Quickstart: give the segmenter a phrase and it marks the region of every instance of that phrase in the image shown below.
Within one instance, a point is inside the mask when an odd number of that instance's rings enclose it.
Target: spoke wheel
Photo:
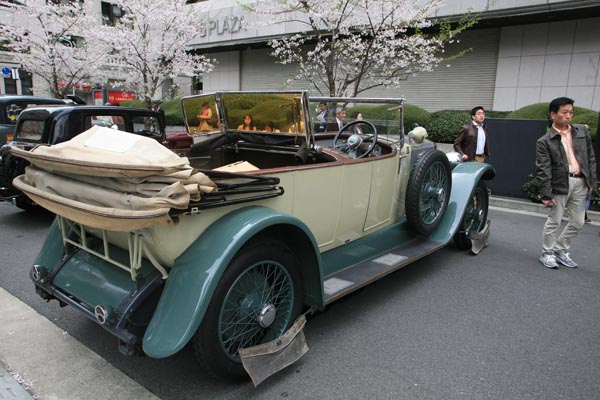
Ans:
[[[284,266],[275,261],[263,261],[251,266],[240,275],[233,284],[226,295],[221,309],[219,321],[219,339],[223,351],[232,361],[239,362],[238,350],[272,340],[284,333],[293,311],[294,291],[292,279]]]
[[[469,235],[473,232],[479,232],[484,228],[487,218],[489,203],[489,196],[487,188],[484,182],[480,180],[477,185],[466,208],[459,230],[454,236],[455,245],[460,249],[467,250],[471,249],[472,244]]]
[[[301,282],[296,259],[289,248],[277,241],[264,241],[245,246],[233,259],[218,285],[202,323],[194,338],[194,348],[201,361],[205,364],[217,375],[229,380],[239,380],[248,377],[242,367],[238,350],[271,341],[279,337],[291,326],[301,310]]]
[[[409,180],[406,197],[406,211],[407,221],[412,228],[420,234],[426,236],[432,233],[439,224],[443,217],[448,204],[451,188],[451,172],[449,163],[446,156],[441,152],[436,150],[425,154],[418,162]]]

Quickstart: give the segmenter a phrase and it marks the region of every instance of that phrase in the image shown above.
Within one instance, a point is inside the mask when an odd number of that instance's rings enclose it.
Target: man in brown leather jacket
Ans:
[[[454,143],[454,148],[461,156],[463,161],[471,161],[484,162],[486,158],[490,156],[488,148],[487,137],[488,133],[487,128],[484,124],[485,116],[485,111],[483,107],[478,106],[471,109],[471,114],[472,122],[465,125],[460,129]]]
[[[572,241],[584,224],[586,197],[593,189],[596,182],[596,162],[588,129],[583,125],[571,125],[573,114],[573,100],[565,96],[552,100],[549,108],[552,125],[549,131],[537,140],[536,147],[536,158],[537,176],[541,184],[540,192],[544,207],[551,207],[543,231],[541,263],[548,268],[557,268],[559,263],[566,267],[573,268],[577,267],[577,263],[571,259],[569,249]],[[568,221],[562,232],[558,233],[563,216],[567,215]]]

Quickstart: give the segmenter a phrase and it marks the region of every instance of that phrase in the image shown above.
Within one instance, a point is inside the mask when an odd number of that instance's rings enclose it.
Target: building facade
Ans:
[[[577,105],[596,110],[600,109],[600,0],[458,0],[449,2],[437,11],[436,17],[456,18],[469,10],[478,14],[479,22],[474,28],[461,34],[459,43],[447,47],[447,55],[467,49],[471,51],[447,64],[440,66],[435,70],[409,77],[399,88],[380,88],[371,90],[364,96],[405,97],[410,103],[432,111],[443,109],[466,109],[478,105],[501,111],[514,110],[533,103],[546,102],[558,96],[574,97]],[[182,95],[221,90],[284,90],[287,79],[295,74],[295,65],[280,65],[270,54],[268,39],[302,31],[302,25],[295,23],[275,25],[266,22],[258,27],[247,23],[257,18],[242,5],[253,0],[208,0],[189,5],[203,9],[207,19],[207,26],[190,45],[190,49],[204,53],[218,61],[212,72],[196,79],[182,78],[176,82]],[[0,93],[11,93],[45,95],[43,86],[11,60],[9,54],[0,52],[0,66],[5,73],[0,80]],[[111,77],[106,78],[75,90],[89,99],[91,87],[99,85],[110,88]],[[110,2],[96,1],[99,18],[112,18]],[[290,89],[309,89],[307,82],[295,82]]]
[[[449,2],[438,11],[436,17],[456,18],[469,10],[479,15],[479,22],[475,27],[460,36],[460,43],[450,46],[447,53],[451,54],[470,48],[468,53],[433,71],[412,76],[398,88],[379,88],[364,94],[365,96],[404,97],[411,103],[432,111],[443,109],[465,109],[477,105],[500,111],[511,111],[530,104],[548,101],[558,96],[574,97],[578,106],[600,110],[600,1],[594,0],[559,1],[545,0],[462,0]],[[214,71],[203,77],[203,91],[283,89],[287,79],[294,75],[294,65],[279,65],[271,55],[267,42],[270,38],[301,31],[302,25],[271,26],[266,22],[262,28],[244,28],[244,22],[255,18],[235,0],[211,0],[198,4],[206,10],[208,28],[190,45],[194,49],[208,53],[218,61]],[[296,82],[292,88],[299,89],[311,87],[306,83]]]

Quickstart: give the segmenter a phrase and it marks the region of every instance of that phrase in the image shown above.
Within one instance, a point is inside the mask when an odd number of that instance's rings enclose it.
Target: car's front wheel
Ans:
[[[489,194],[484,181],[480,180],[475,188],[473,193],[467,206],[459,229],[454,236],[455,245],[460,249],[465,250],[470,250],[472,246],[470,235],[472,233],[482,231],[485,226],[487,220],[489,201]]]
[[[199,329],[193,338],[194,350],[200,361],[209,367],[216,375],[226,379],[236,381],[247,378],[238,353],[240,349],[258,345],[278,338],[291,326],[301,311],[302,303],[302,284],[297,259],[289,248],[278,240],[264,240],[259,242],[251,242],[239,251],[229,265],[218,285]]]
[[[436,150],[424,154],[415,167],[411,174],[408,185],[406,196],[406,216],[408,224],[418,233],[422,235],[427,236],[435,230],[441,221],[448,205],[451,188],[451,169],[447,158],[443,152]]]

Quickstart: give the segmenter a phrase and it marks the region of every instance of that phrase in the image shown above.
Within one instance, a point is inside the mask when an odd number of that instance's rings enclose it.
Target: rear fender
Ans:
[[[56,267],[66,251],[63,242],[62,235],[59,228],[58,219],[55,218],[47,234],[41,249],[33,265],[41,265],[47,268],[49,273]],[[29,274],[31,279],[31,271],[30,269]]]
[[[275,234],[291,248],[300,260],[301,270],[305,288],[304,302],[322,305],[323,297],[321,278],[321,259],[315,239],[306,225],[296,218],[265,207],[252,206],[236,210],[226,215],[214,223],[196,239],[184,253],[175,260],[158,305],[149,324],[143,339],[143,351],[153,358],[163,358],[176,353],[189,342],[199,327],[217,285],[227,267],[235,255],[251,238],[265,234]]]
[[[430,240],[445,244],[449,242],[457,231],[463,218],[466,207],[476,186],[480,179],[489,180],[495,176],[495,169],[490,165],[485,163],[469,162],[457,164],[452,171],[452,188],[448,206],[443,219],[439,226],[429,237]]]

